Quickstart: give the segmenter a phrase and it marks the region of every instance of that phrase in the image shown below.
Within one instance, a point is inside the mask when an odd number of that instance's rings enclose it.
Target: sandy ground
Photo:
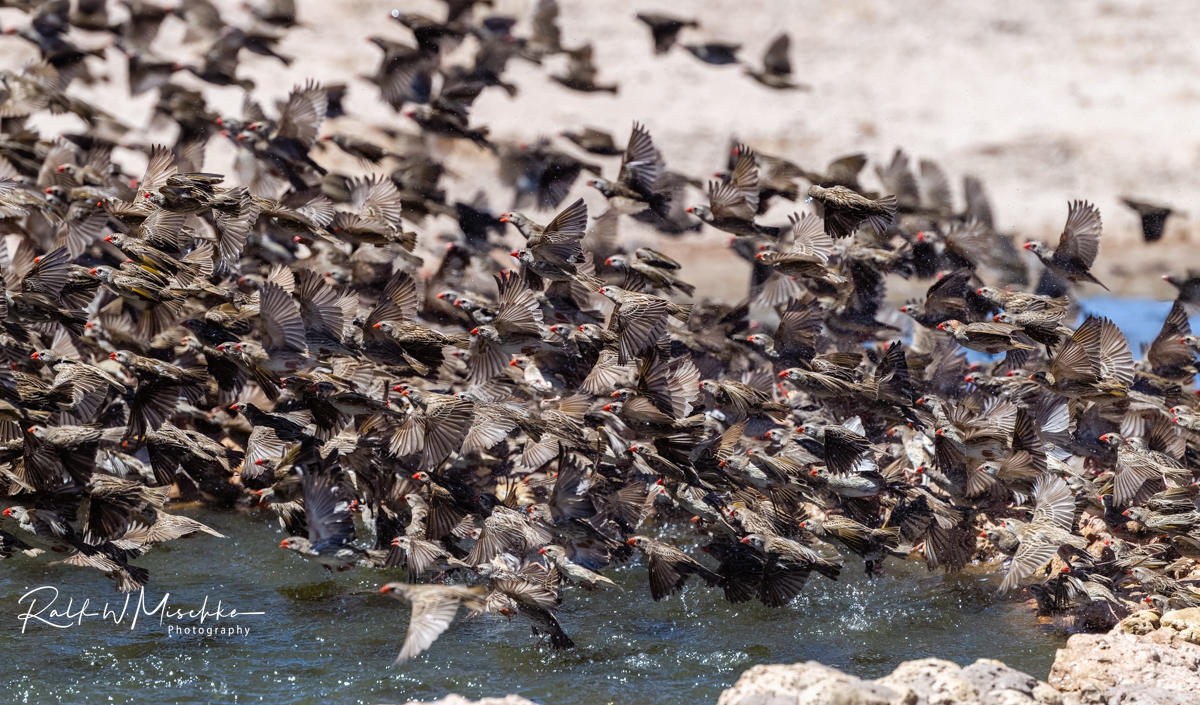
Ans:
[[[524,141],[585,125],[611,130],[622,143],[633,120],[646,122],[671,169],[702,177],[720,166],[731,136],[815,169],[843,154],[862,151],[871,158],[865,183],[874,187],[873,165],[885,161],[896,147],[942,164],[958,189],[962,174],[975,174],[987,184],[999,228],[1026,237],[1057,238],[1069,199],[1086,198],[1098,204],[1104,216],[1105,238],[1096,272],[1117,292],[1165,299],[1173,292],[1157,275],[1200,264],[1192,243],[1200,216],[1200,15],[1192,2],[1106,2],[1013,0],[1003,3],[966,3],[943,0],[817,2],[813,0],[560,0],[564,45],[593,42],[601,81],[620,83],[619,95],[575,93],[547,79],[562,69],[566,58],[554,57],[540,67],[514,59],[507,78],[521,88],[517,98],[491,88],[478,100],[473,118],[498,140]],[[345,105],[350,115],[325,129],[365,134],[384,142],[379,127],[415,133],[415,125],[378,101],[377,89],[356,76],[373,72],[381,54],[365,37],[375,34],[407,42],[409,31],[387,17],[394,7],[441,17],[442,5],[434,0],[298,0],[300,22],[282,42],[282,51],[297,58],[291,67],[244,52],[242,75],[257,81],[256,96],[268,104],[308,77],[352,86]],[[774,92],[753,82],[737,66],[709,67],[678,47],[664,57],[654,56],[648,30],[631,16],[638,9],[696,17],[702,27],[684,32],[683,42],[718,40],[744,44],[743,59],[754,62],[779,30],[791,33],[795,77],[811,86],[809,91]],[[688,277],[714,295],[732,299],[745,289],[745,266],[720,255],[724,237],[711,230],[664,244],[654,233],[624,224],[625,236],[663,247],[689,265]],[[495,185],[495,159],[469,144],[435,144],[455,175],[447,184],[451,197],[468,198],[484,187],[495,209],[506,208],[510,197]],[[133,101],[126,97],[123,60],[112,50],[107,63],[96,67],[110,82],[77,90],[132,125],[146,127],[154,94]],[[1140,243],[1138,219],[1117,198],[1134,194],[1184,211],[1170,220],[1164,241],[1152,246]],[[195,59],[206,47],[181,45],[182,23],[169,18],[154,47],[164,55]],[[204,86],[211,104],[230,115],[239,114],[241,90],[208,86],[181,74],[177,81]],[[0,42],[0,65],[15,66],[36,56],[31,46],[13,37]],[[526,33],[532,0],[497,0],[491,12],[521,17],[516,34]],[[233,148],[214,140],[205,169],[228,173]],[[316,159],[347,173],[361,172],[359,164],[327,151]],[[234,2],[219,3],[228,22],[246,26],[250,16]],[[580,181],[575,189],[599,213],[604,200]],[[775,207],[762,221],[782,222],[799,204]],[[449,60],[468,63],[475,47],[469,39]],[[21,13],[0,9],[0,25],[24,23]],[[427,235],[452,227],[449,222],[427,221],[419,229]],[[171,136],[140,129],[130,139],[148,141]],[[100,47],[105,37],[83,34],[79,42]],[[613,177],[617,160],[596,158]],[[121,156],[134,166],[141,157],[132,152]],[[43,121],[48,130],[71,120]]]

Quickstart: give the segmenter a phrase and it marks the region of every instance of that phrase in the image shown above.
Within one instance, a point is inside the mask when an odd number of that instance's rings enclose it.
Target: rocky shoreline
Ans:
[[[757,665],[744,672],[734,685],[722,693],[716,705],[1200,705],[1200,607],[1162,612],[1147,610],[1132,614],[1105,634],[1074,634],[1060,651],[1045,681],[990,659],[980,659],[965,668],[946,660],[929,658],[901,663],[891,674],[875,680],[864,680],[814,661],[794,664]],[[533,705],[532,701],[515,695],[471,701],[457,694],[435,702],[439,705]]]

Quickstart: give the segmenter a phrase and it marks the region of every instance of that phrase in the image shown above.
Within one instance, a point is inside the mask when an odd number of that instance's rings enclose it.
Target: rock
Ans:
[[[1032,693],[1034,700],[1045,705],[1062,705],[1063,701],[1062,695],[1055,689],[1047,683],[1039,681]]]
[[[908,688],[918,696],[918,705],[950,705],[958,703],[970,705],[980,702],[976,687],[960,676],[962,668],[953,662],[930,658],[901,663],[891,674],[874,682],[898,691]]]
[[[1159,613],[1152,611],[1147,610],[1136,612],[1118,623],[1117,628],[1127,633],[1138,635],[1143,635],[1148,634],[1156,630],[1161,626]]]
[[[718,705],[918,705],[918,696],[907,688],[891,688],[878,683],[859,679],[813,661],[788,665],[757,665],[743,673],[733,687],[724,691],[718,701]]]
[[[1077,634],[1070,637],[1065,648],[1059,650],[1048,679],[1050,684],[1065,694],[1064,705],[1119,704],[1200,705],[1200,647],[1185,641],[1172,629],[1162,629],[1140,636],[1115,629],[1107,634]]]
[[[982,659],[964,669],[953,662],[937,659],[923,659],[901,663],[890,675],[873,681],[865,681],[814,662],[792,665],[757,666],[744,673],[735,685],[720,696],[719,705],[1064,705],[1060,694],[1047,684],[994,660]]]
[[[1178,632],[1178,638],[1189,643],[1200,645],[1200,608],[1187,608],[1185,609],[1169,611],[1162,616],[1161,623],[1162,627],[1173,629]]]
[[[1200,645],[1200,627],[1190,627],[1178,633],[1178,638],[1191,644]]]
[[[437,701],[427,702],[410,701],[404,705],[537,705],[531,701],[516,695],[510,695],[500,698],[484,698],[478,701],[472,701],[460,695],[455,694],[451,694]]]
[[[1035,693],[1041,683],[1034,677],[1007,666],[999,661],[991,659],[979,659],[973,664],[961,670],[960,677],[971,684],[978,691],[980,701],[985,705],[1015,705],[1036,700]],[[1046,691],[1055,692],[1048,685],[1041,693],[1043,698],[1050,697]]]
[[[1162,626],[1171,628],[1177,631],[1183,631],[1190,628],[1200,627],[1200,607],[1189,608],[1169,611],[1162,615],[1161,622]]]
[[[868,682],[814,662],[791,665],[761,665],[744,672],[733,688],[722,693],[717,705],[1200,705],[1200,647],[1189,642],[1185,636],[1200,635],[1200,608],[1170,612],[1160,619],[1153,612],[1138,613],[1107,634],[1075,634],[1059,652],[1047,683],[993,659],[981,659],[964,668],[941,659],[925,659],[901,663],[890,675]],[[1145,626],[1164,626],[1141,636],[1129,632],[1135,622]]]

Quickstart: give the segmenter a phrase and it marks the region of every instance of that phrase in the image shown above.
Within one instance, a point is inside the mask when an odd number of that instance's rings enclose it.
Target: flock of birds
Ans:
[[[929,160],[914,171],[903,151],[877,169],[883,196],[858,183],[867,158],[853,154],[816,173],[738,142],[698,204],[686,197],[699,182],[667,170],[648,129],[635,123],[625,148],[595,128],[564,135],[594,157],[621,156],[617,178],[551,144],[498,145],[468,120],[471,101],[489,86],[502,87],[505,61],[570,54],[569,89],[604,90],[582,66],[591,51],[559,45],[554,0],[538,1],[532,37],[513,36],[514,18],[472,19],[472,0],[449,0],[446,21],[395,12],[416,45],[376,39],[386,56],[375,77],[382,99],[415,120],[423,135],[400,152],[345,134],[320,135],[324,118],[341,116],[341,87],[301,84],[270,115],[248,95],[241,119],[209,113],[202,94],[169,81],[178,70],[218,85],[235,84],[240,49],[267,54],[296,17],[289,1],[256,8],[254,28],[228,28],[207,0],[184,0],[171,11],[186,20],[193,41],[216,35],[202,68],[153,57],[147,46],[169,9],[131,0],[124,23],[111,20],[104,2],[53,0],[33,6],[30,27],[12,32],[38,45],[44,61],[0,76],[0,275],[0,354],[0,488],[5,492],[0,557],[97,568],[131,592],[150,578],[135,561],[155,544],[214,530],[169,508],[182,502],[274,512],[289,536],[279,545],[330,570],[404,568],[407,578],[381,590],[413,604],[400,662],[423,652],[451,623],[460,607],[526,621],[556,649],[574,646],[554,614],[571,589],[620,589],[602,571],[642,554],[652,600],[668,599],[693,576],[731,601],[786,606],[813,575],[839,580],[845,554],[859,556],[871,577],[891,558],[919,557],[930,570],[958,571],[988,549],[1009,555],[1001,591],[1027,584],[1043,609],[1057,614],[1092,604],[1123,611],[1137,599],[1169,606],[1200,605],[1200,591],[1181,578],[1199,559],[1200,402],[1192,392],[1199,344],[1186,315],[1200,304],[1200,276],[1171,280],[1181,291],[1158,336],[1139,362],[1112,321],[1079,313],[1072,290],[1101,284],[1091,270],[1101,244],[1101,213],[1088,202],[1071,202],[1058,246],[1024,243],[1044,266],[1035,287],[1011,235],[996,231],[981,183],[965,178],[966,212],[955,211],[949,179]],[[156,114],[180,126],[175,145],[147,147],[148,168],[134,179],[109,158],[114,145],[137,146],[118,119],[68,94],[90,55],[67,36],[75,30],[111,32],[130,59],[131,91],[159,90]],[[752,265],[748,296],[736,305],[678,302],[696,292],[670,255],[621,243],[616,225],[634,218],[675,236],[707,226],[729,233],[731,252]],[[440,185],[445,170],[428,148],[437,138],[471,140],[496,153],[515,208],[498,216],[481,203],[448,202]],[[201,170],[206,141],[220,137],[237,146],[238,187]],[[76,113],[88,125],[83,133],[43,138],[25,120],[39,111]],[[441,259],[424,268],[411,225],[437,215],[459,226],[434,238]],[[326,171],[311,155],[332,143],[375,173],[354,178]],[[932,280],[925,297],[896,309],[883,302],[888,278]],[[701,557],[641,528],[652,517],[704,537]],[[807,198],[815,210],[773,227],[758,221],[771,202]],[[661,53],[690,21],[642,14]],[[562,206],[584,169],[608,208],[593,218],[583,198]],[[470,35],[480,44],[474,68],[442,65],[442,55]],[[768,52],[765,84],[787,84],[786,37]],[[525,243],[513,252],[503,243],[510,225]],[[1005,356],[997,362],[969,362],[966,351]],[[688,47],[709,62],[732,52]],[[1147,216],[1159,235],[1168,211]]]

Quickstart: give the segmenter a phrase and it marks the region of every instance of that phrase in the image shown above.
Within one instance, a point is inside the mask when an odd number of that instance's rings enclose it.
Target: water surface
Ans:
[[[683,593],[658,604],[650,600],[642,558],[608,573],[626,592],[586,592],[568,585],[558,617],[579,648],[561,654],[539,645],[526,626],[494,616],[458,620],[422,657],[402,666],[391,666],[407,627],[408,606],[376,592],[383,582],[403,579],[403,571],[356,570],[332,576],[277,545],[283,534],[267,512],[227,513],[177,508],[231,537],[223,540],[204,535],[160,546],[137,561],[153,573],[145,596],[150,610],[168,593],[171,609],[198,610],[207,595],[209,610],[265,611],[265,615],[205,620],[204,626],[249,627],[249,634],[223,636],[167,635],[167,624],[198,627],[198,619],[175,620],[141,616],[135,630],[128,629],[136,596],[122,626],[87,616],[80,625],[61,630],[30,620],[23,635],[18,598],[32,588],[50,584],[62,591],[55,608],[90,599],[89,611],[119,610],[124,600],[100,572],[18,557],[4,562],[0,577],[0,652],[5,658],[0,701],[18,703],[263,703],[299,705],[401,703],[411,699],[430,700],[454,691],[472,698],[516,693],[546,704],[642,703],[689,704],[711,702],[754,664],[816,660],[866,678],[880,677],[905,660],[936,656],[966,665],[981,657],[996,658],[1044,679],[1063,638],[1040,627],[1019,597],[995,598],[998,581],[990,569],[972,569],[957,575],[928,574],[920,563],[892,561],[884,577],[868,582],[856,557],[847,558],[848,569],[837,583],[815,576],[794,604],[774,611],[756,603],[729,605],[717,590],[693,581]],[[703,560],[696,537],[672,528],[672,540]]]

